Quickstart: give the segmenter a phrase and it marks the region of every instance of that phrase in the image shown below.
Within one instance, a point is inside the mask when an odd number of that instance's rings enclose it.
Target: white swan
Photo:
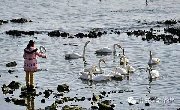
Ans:
[[[92,81],[98,82],[103,81],[111,80],[112,75],[109,74],[107,75],[104,74],[94,75],[93,72],[90,72],[90,76],[89,80]]]
[[[121,45],[117,44],[114,44],[113,47],[113,51],[112,49],[108,47],[104,47],[95,51],[96,54],[99,55],[108,55],[113,53],[115,56],[116,48],[114,47],[118,46],[116,47],[122,48]]]
[[[160,59],[158,58],[152,58],[152,52],[150,50],[150,58],[148,62],[148,65],[155,65],[159,63],[160,61]]]
[[[77,53],[71,53],[65,54],[65,59],[74,59],[83,58],[84,60],[85,56],[85,49],[87,45],[90,41],[87,41],[84,46],[83,53],[82,55],[81,55]]]
[[[102,71],[100,64],[101,66],[101,62],[105,63],[105,60],[103,59],[99,59],[99,61],[98,66],[93,66],[89,68],[84,69],[84,72],[93,72],[93,74],[102,74],[103,73],[103,69]]]
[[[129,64],[128,63],[126,67],[130,69],[128,70],[130,73],[134,73],[136,69],[132,66]]]
[[[133,105],[139,103],[132,97],[128,97],[127,102],[128,100],[129,105]]]
[[[124,67],[117,66],[119,67],[116,67],[113,73],[114,73],[114,77],[119,77],[120,76],[121,77],[123,75],[127,75],[129,71],[126,69],[130,69],[126,67],[127,65],[126,66],[126,61],[124,61],[123,66]],[[124,55],[122,56],[123,60],[125,60],[125,56]]]
[[[112,75],[109,74],[109,75],[102,74],[96,75],[93,73],[97,70],[94,70],[97,68],[93,68],[91,69],[86,72],[85,73],[84,71],[79,73],[81,74],[80,77],[82,79],[98,82],[101,81],[106,81],[111,79]],[[100,59],[100,61],[105,61],[102,59]]]
[[[118,68],[114,68],[116,69],[111,73],[112,75],[112,77],[110,78],[117,80],[123,80],[124,79],[124,75],[120,74],[123,73],[127,72],[126,71],[126,70],[122,68],[121,70],[118,66]]]
[[[88,80],[97,82],[110,80],[112,76],[110,75],[104,75],[102,74],[98,75],[94,75],[93,72],[80,72],[81,76],[80,74],[80,79]]]
[[[90,78],[90,72],[80,72],[80,79],[89,80]]]
[[[151,68],[148,68],[149,72],[149,78],[151,79],[155,79],[159,77],[160,75],[159,76],[159,71],[156,70]]]
[[[103,59],[99,59],[98,67],[96,66],[91,66],[93,67],[83,69],[82,73],[81,71],[80,74],[80,78],[86,80],[90,80],[90,74],[99,74],[103,73],[103,69],[102,71],[100,64],[101,62],[105,63],[105,60]],[[94,77],[93,75],[92,77]]]

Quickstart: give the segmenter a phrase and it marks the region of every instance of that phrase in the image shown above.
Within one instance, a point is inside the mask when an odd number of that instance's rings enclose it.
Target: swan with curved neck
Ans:
[[[111,80],[112,75],[108,74],[109,75],[102,74],[94,75],[94,70],[92,70],[89,74],[89,80],[92,81],[98,82],[103,81]]]
[[[152,52],[150,50],[150,58],[148,64],[149,65],[155,65],[159,63],[160,61],[160,59],[158,58],[153,58],[152,56]]]
[[[85,71],[79,73],[81,73],[80,78],[86,80],[95,81],[96,82],[110,80],[112,75],[106,75],[102,74],[96,75],[95,76],[95,72],[97,74],[96,71],[97,71],[95,67],[92,67],[92,68],[85,72]],[[104,59],[100,59],[99,62],[101,62],[101,61],[105,63]],[[102,69],[101,70],[102,72]]]
[[[108,55],[113,53],[114,56],[116,52],[116,45],[117,47],[122,49],[121,45],[119,44],[114,44],[113,47],[113,51],[112,49],[108,47],[104,47],[95,51],[96,54],[101,55]]]
[[[96,66],[94,69],[93,74],[99,74],[103,73],[103,71],[101,67],[101,63],[102,61],[105,65],[106,63],[104,59],[100,59],[98,65],[98,69]]]
[[[103,72],[102,67],[101,69],[101,64],[102,62],[105,63],[105,60],[103,59],[99,59],[98,66],[93,66],[89,68],[85,68],[84,71],[85,72],[92,72],[94,74],[102,74]]]
[[[85,59],[85,51],[87,44],[91,41],[87,41],[84,46],[83,50],[83,54],[81,55],[77,53],[73,53],[65,54],[65,59],[74,59],[83,58],[84,61]]]
[[[119,67],[116,67],[114,72],[113,73],[114,77],[122,77],[123,75],[127,75],[129,71],[127,67],[126,68],[127,64],[126,66],[125,56],[123,54],[122,59],[124,60],[123,67],[117,66]]]

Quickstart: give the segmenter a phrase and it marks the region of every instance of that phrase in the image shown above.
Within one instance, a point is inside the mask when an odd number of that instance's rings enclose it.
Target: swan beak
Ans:
[[[90,41],[87,41],[86,44],[87,45]]]
[[[104,64],[106,64],[106,63],[103,59]]]

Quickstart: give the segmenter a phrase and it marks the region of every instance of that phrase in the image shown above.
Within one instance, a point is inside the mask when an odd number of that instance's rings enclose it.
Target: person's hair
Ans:
[[[38,49],[37,48],[29,52],[30,51],[25,50],[28,49],[29,49],[34,46],[34,43],[36,43],[32,40],[30,40],[26,48],[26,49],[25,48],[24,51],[25,52],[29,54],[33,54],[32,53],[37,51]]]
[[[30,40],[27,46],[27,49],[31,49],[29,48],[32,47],[34,45],[34,41],[32,40]]]

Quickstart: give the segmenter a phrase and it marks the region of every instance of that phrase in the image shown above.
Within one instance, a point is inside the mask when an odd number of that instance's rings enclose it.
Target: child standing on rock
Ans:
[[[26,81],[26,86],[29,87],[33,87],[31,88],[35,87],[33,85],[34,82],[33,81],[33,73],[36,72],[38,67],[37,62],[37,57],[40,56],[38,57],[46,58],[46,55],[40,52],[37,52],[37,50],[39,49],[35,48],[35,42],[32,40],[30,40],[27,46],[24,50],[24,56],[23,54],[24,62],[24,70],[26,73],[26,79],[25,77]]]

